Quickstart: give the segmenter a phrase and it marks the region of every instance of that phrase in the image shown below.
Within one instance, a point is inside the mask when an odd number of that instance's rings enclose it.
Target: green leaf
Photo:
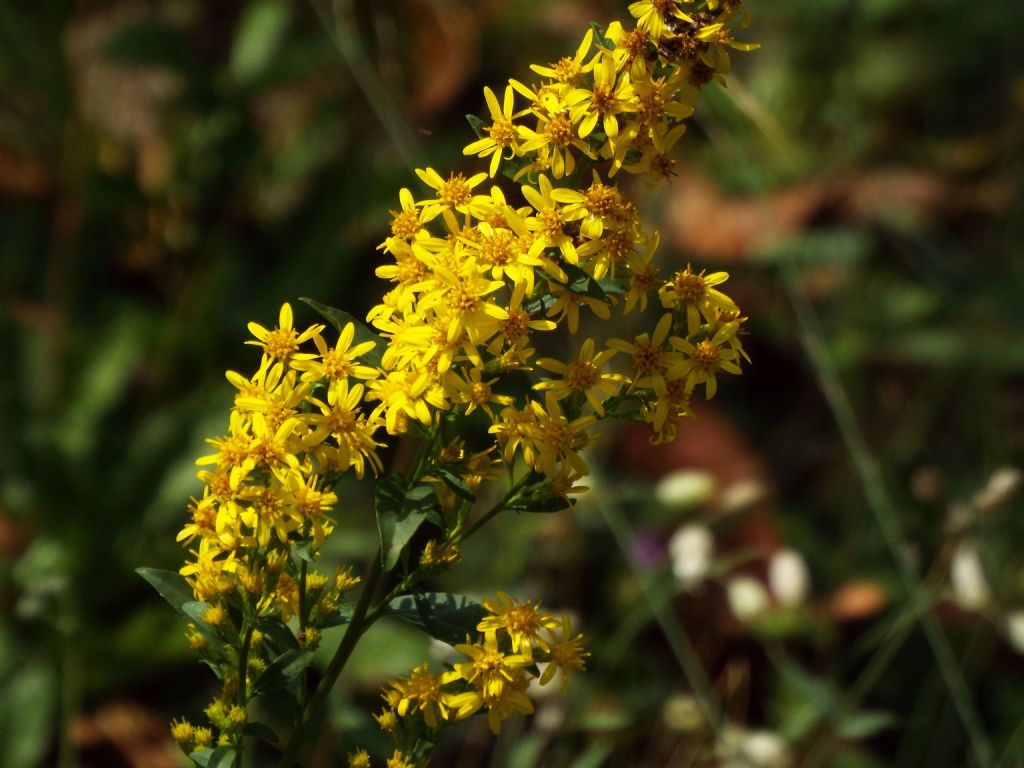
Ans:
[[[194,597],[192,589],[181,575],[175,572],[143,567],[135,570],[138,574],[153,586],[160,595],[181,615],[190,621],[192,619],[185,611],[183,606],[187,603],[194,602]]]
[[[28,768],[38,765],[49,745],[56,723],[59,682],[53,668],[48,664],[33,661],[24,664],[14,674],[3,681],[3,691],[0,702],[0,765],[16,768]]]
[[[567,289],[577,294],[584,295],[608,303],[608,297],[600,283],[578,266],[561,262],[560,266],[566,274],[569,280],[565,285]]]
[[[475,501],[475,496],[470,488],[464,478],[444,468],[437,468],[432,472],[439,476],[457,495],[467,501],[471,502]]]
[[[300,648],[298,641],[291,629],[279,619],[274,617],[263,617],[256,623],[256,628],[278,648],[282,650],[295,650]]]
[[[841,719],[836,728],[837,735],[845,739],[857,740],[870,737],[881,731],[894,727],[900,720],[894,713],[879,711],[862,711],[850,715]]]
[[[306,297],[299,297],[301,301],[315,310],[322,316],[340,333],[346,324],[353,323],[355,331],[353,343],[374,342],[376,346],[362,357],[369,366],[380,367],[386,342],[363,323],[343,310],[328,306],[314,299]]]
[[[485,124],[484,120],[477,115],[473,114],[467,114],[466,119],[477,138],[483,138],[485,134],[484,130]]]
[[[418,485],[408,488],[406,479],[400,475],[392,475],[379,482],[376,490],[375,503],[381,546],[382,563],[385,570],[391,570],[398,561],[402,550],[426,519],[436,505],[433,489],[425,485]]]
[[[219,649],[224,646],[225,640],[231,643],[237,639],[237,634],[233,630],[228,637],[222,637],[218,631],[204,620],[204,615],[209,607],[207,603],[190,600],[182,605],[181,613],[196,626],[198,630],[212,647]]]
[[[318,619],[317,624],[318,628],[325,628],[339,626],[344,626],[350,622],[355,609],[351,603],[345,603],[340,606],[338,611],[325,619]]]
[[[555,513],[571,508],[572,504],[564,497],[559,495],[548,495],[546,496],[532,496],[520,497],[505,508],[511,511],[546,514]]]
[[[237,755],[234,749],[226,746],[222,746],[212,750],[206,749],[193,751],[189,756],[194,762],[202,768],[233,768],[237,759]]]
[[[231,54],[229,71],[237,81],[243,83],[250,83],[265,73],[280,46],[291,17],[291,10],[288,4],[277,0],[262,0],[248,6],[240,21]]]
[[[268,725],[258,722],[248,722],[243,729],[243,734],[275,745],[278,743],[278,738],[276,733]]]
[[[260,695],[279,690],[293,690],[299,677],[312,662],[314,658],[313,650],[305,649],[293,649],[283,653],[267,666],[266,670],[259,677],[254,688],[254,695]]]
[[[594,43],[605,47],[609,49],[614,49],[615,45],[613,41],[605,36],[605,29],[600,24],[595,21],[591,21],[590,26],[594,34]]]
[[[529,479],[530,481],[505,508],[510,511],[534,513],[555,513],[571,508],[572,504],[564,496],[552,492],[550,483],[543,474],[533,471]]]
[[[464,596],[448,593],[430,592],[396,598],[389,603],[386,609],[387,614],[394,616],[411,625],[418,627],[434,638],[450,645],[465,642],[467,634],[474,635],[477,631],[476,626],[487,614],[487,610],[481,605]]]

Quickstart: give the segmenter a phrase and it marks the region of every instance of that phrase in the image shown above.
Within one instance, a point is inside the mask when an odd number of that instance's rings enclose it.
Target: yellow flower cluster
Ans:
[[[377,333],[328,311],[339,337],[330,344],[324,324],[296,329],[290,304],[281,308],[277,326],[248,325],[263,358],[255,375],[226,374],[237,391],[226,434],[208,441],[214,450],[197,461],[205,488],[178,537],[192,553],[181,572],[206,611],[190,628],[189,641],[223,669],[223,704],[244,708],[254,681],[267,665],[256,625],[267,618],[298,625],[299,643],[310,646],[337,617],[345,593],[359,581],[343,571],[330,578],[309,566],[332,529],[338,477],[380,473],[383,437],[413,433],[428,438],[411,482],[431,495],[441,536],[423,546],[413,571],[426,573],[455,565],[477,489],[504,463],[512,474],[521,461],[527,468],[505,500],[538,506],[586,490],[575,483],[589,472],[581,453],[595,438],[600,419],[639,418],[652,426],[654,443],[673,439],[695,391],[714,396],[719,373],[740,374],[742,314],[721,288],[729,275],[684,269],[662,278],[653,262],[660,234],[643,230],[634,200],[612,180],[621,171],[657,180],[672,174],[671,150],[683,134],[700,88],[730,69],[728,50],[755,47],[733,40],[732,29],[745,21],[739,0],[645,0],[629,5],[635,29],[614,22],[603,31],[588,30],[572,57],[532,69],[542,80],[530,86],[512,79],[501,98],[484,89],[491,120],[464,152],[487,160],[487,170],[472,175],[416,170],[429,191],[419,199],[403,188],[382,250],[390,259],[376,271],[391,287],[366,318]],[[481,639],[458,647],[471,659],[437,678],[421,667],[388,688],[392,720],[417,712],[430,728],[486,709],[493,731],[510,714],[532,708],[524,693],[535,660],[549,662],[540,682],[581,665],[585,654],[567,623],[504,599],[480,625]],[[661,309],[650,330],[630,339],[601,338],[593,331],[600,321],[647,311],[649,303]],[[561,326],[579,340],[566,358],[537,355],[537,340]],[[210,717],[221,733],[218,743],[236,744],[243,724],[229,708]],[[480,419],[490,443],[469,454],[458,435],[470,432],[468,418]],[[181,743],[209,744],[206,731],[178,724]],[[514,185],[484,184],[503,167]],[[507,617],[517,611],[531,614],[529,631]],[[235,646],[228,655],[212,640]]]
[[[583,670],[589,653],[583,649],[583,635],[573,634],[570,618],[564,615],[560,619],[541,609],[540,603],[520,602],[499,591],[497,600],[485,600],[483,604],[489,613],[475,626],[480,636],[454,648],[468,660],[448,666],[449,670],[436,675],[430,672],[425,662],[408,675],[390,680],[382,694],[386,706],[375,718],[396,744],[395,754],[415,765],[415,746],[422,741],[425,728],[431,732],[430,741],[446,726],[484,711],[493,734],[500,734],[503,721],[515,714],[530,714],[535,709],[527,693],[533,680],[542,686],[561,676],[563,696],[567,691],[570,672]]]

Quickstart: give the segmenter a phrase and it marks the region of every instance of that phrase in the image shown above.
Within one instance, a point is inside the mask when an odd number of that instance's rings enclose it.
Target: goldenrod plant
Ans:
[[[342,311],[305,299],[326,322],[297,327],[290,303],[282,305],[275,325],[248,324],[261,357],[254,374],[226,373],[237,392],[225,435],[209,439],[213,451],[197,460],[204,488],[178,538],[190,555],[178,574],[142,569],[142,574],[188,619],[188,642],[217,675],[220,689],[206,710],[208,725],[175,720],[172,735],[196,764],[211,768],[238,765],[249,738],[280,744],[280,766],[296,765],[331,689],[360,639],[381,616],[402,619],[452,647],[458,660],[434,671],[427,662],[386,684],[377,721],[393,742],[388,768],[424,766],[440,734],[457,723],[480,713],[496,735],[507,718],[532,713],[531,687],[558,681],[564,693],[590,655],[571,619],[501,593],[483,602],[426,590],[432,578],[458,564],[463,549],[482,526],[503,512],[548,512],[571,508],[588,470],[585,449],[600,438],[600,422],[625,418],[648,423],[653,443],[672,440],[693,396],[713,397],[721,374],[739,374],[744,361],[741,308],[721,290],[729,275],[687,268],[662,276],[654,262],[660,234],[644,227],[629,191],[617,182],[626,174],[657,182],[673,175],[673,154],[702,88],[730,71],[730,51],[756,47],[733,38],[747,18],[738,0],[643,0],[628,6],[636,24],[588,28],[575,52],[553,64],[533,67],[538,82],[510,81],[500,93],[485,88],[487,118],[470,120],[480,137],[464,148],[485,167],[474,174],[417,169],[426,192],[400,191],[377,274],[389,287],[363,324]],[[373,484],[380,545],[361,577],[348,568],[325,574],[317,566],[323,543],[353,515],[334,488],[348,474]],[[296,716],[285,735],[251,719],[254,697],[289,698]],[[326,629],[341,625],[345,634],[315,689],[308,690],[306,671]],[[614,316],[649,315],[648,330],[629,340],[600,334]],[[409,466],[386,468],[384,451],[401,438],[419,446]],[[568,354],[539,356],[535,347],[561,327],[569,332]],[[350,766],[370,766],[370,754],[360,749],[349,757]]]

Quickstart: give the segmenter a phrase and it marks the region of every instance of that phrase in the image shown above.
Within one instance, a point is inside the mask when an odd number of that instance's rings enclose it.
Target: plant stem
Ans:
[[[330,691],[335,684],[358,641],[379,615],[377,611],[367,614],[382,573],[381,553],[379,549],[371,558],[368,567],[368,573],[351,621],[340,644],[310,700],[297,726],[290,737],[279,764],[279,768],[291,768],[295,765],[310,724],[316,721],[325,705]]]
[[[800,329],[801,341],[810,360],[864,488],[866,499],[896,566],[904,588],[910,601],[927,600],[925,591],[902,554],[907,550],[907,542],[899,522],[898,515],[882,480],[879,467],[867,444],[846,394],[833,369],[823,342],[814,310],[802,289],[799,268],[788,259],[782,266],[784,283]],[[968,737],[977,762],[983,768],[991,768],[994,764],[993,750],[974,705],[969,688],[946,635],[931,609],[926,603],[917,616]]]
[[[459,537],[459,542],[465,541],[474,533],[491,519],[504,510],[506,506],[522,488],[526,483],[531,474],[528,471],[520,480],[513,484],[503,498],[477,520],[463,533]]]
[[[722,713],[709,680],[693,645],[678,619],[667,603],[657,595],[651,577],[634,564],[629,545],[631,532],[628,521],[614,505],[596,502],[621,551],[630,567],[652,614],[658,623],[667,642],[689,683],[699,706],[713,732],[717,732],[722,719]]]
[[[299,583],[298,587],[299,593],[299,630],[298,634],[304,644],[308,610],[306,596],[306,592],[308,572],[308,563],[304,558],[300,565]],[[297,698],[298,710],[298,717],[301,718],[301,714],[306,704],[308,695],[307,686],[308,669],[304,669],[300,675]]]

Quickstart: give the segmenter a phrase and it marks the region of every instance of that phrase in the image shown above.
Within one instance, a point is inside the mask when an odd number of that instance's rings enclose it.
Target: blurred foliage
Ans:
[[[776,502],[731,515],[722,499],[689,512],[735,543],[736,563],[756,562],[779,540],[802,552],[810,564],[816,601],[809,615],[744,628],[729,617],[720,588],[681,597],[665,566],[665,539],[685,517],[653,502],[641,461],[609,460],[617,471],[575,518],[518,515],[494,527],[453,577],[461,590],[504,587],[580,611],[595,655],[588,688],[567,710],[555,701],[489,749],[473,730],[438,756],[441,764],[522,766],[681,765],[710,753],[671,644],[685,625],[730,721],[776,730],[801,755],[834,766],[973,765],[938,668],[919,630],[802,341],[785,285],[789,268],[813,306],[830,365],[845,388],[911,547],[902,554],[931,591],[990,739],[1011,765],[1024,758],[1024,662],[1006,641],[1008,612],[1024,607],[1021,502],[980,513],[968,503],[994,470],[1024,456],[1024,208],[1019,188],[1024,177],[1024,4],[945,0],[777,0],[750,3],[759,53],[737,58],[736,82],[709,94],[683,147],[682,173],[666,199],[665,263],[727,264],[751,317],[752,374],[724,389],[714,404],[738,429]],[[253,366],[252,351],[241,344],[248,319],[269,320],[282,301],[306,295],[361,315],[377,293],[374,251],[412,166],[454,167],[469,133],[462,114],[481,111],[480,89],[566,52],[589,20],[621,17],[625,4],[515,0],[401,0],[295,4],[282,0],[124,3],[40,1],[27,10],[0,3],[0,705],[0,765],[173,765],[163,722],[204,700],[208,681],[187,650],[179,621],[132,572],[139,564],[174,569],[181,555],[174,543],[205,436],[220,432],[231,393],[221,372]],[[381,677],[407,670],[422,654],[422,638],[383,623],[364,647],[330,720],[348,743],[376,739],[370,714]],[[993,595],[983,611],[961,611],[949,600],[948,569],[959,541],[977,540]],[[358,564],[374,535],[364,490],[351,489],[352,518],[331,557]],[[143,704],[130,739],[105,726],[104,713],[125,699]],[[836,607],[852,586],[872,584],[876,610],[855,616]],[[709,470],[726,490],[738,469],[679,451],[677,464]],[[626,539],[609,534],[609,513],[629,519]],[[753,536],[741,520],[754,516],[774,534]],[[706,446],[728,443],[704,416]],[[323,760],[340,759],[342,745],[323,744]],[[842,703],[864,683],[853,710]]]

